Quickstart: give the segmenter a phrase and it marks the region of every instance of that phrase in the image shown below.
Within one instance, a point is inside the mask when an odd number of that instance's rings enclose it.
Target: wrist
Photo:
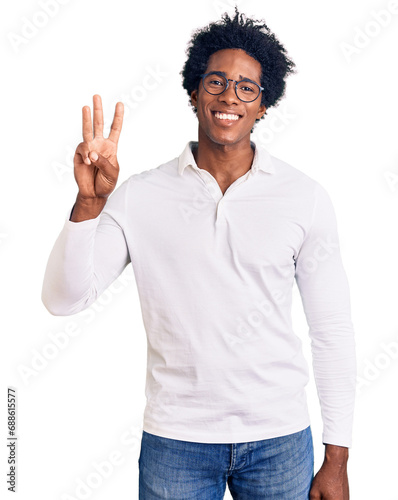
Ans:
[[[97,218],[106,204],[107,198],[103,197],[99,197],[87,198],[82,196],[78,193],[75,204],[72,211],[70,218],[71,222],[80,222],[85,220]]]
[[[329,444],[325,444],[325,461],[333,463],[346,464],[348,460],[349,456],[349,448],[341,446]]]

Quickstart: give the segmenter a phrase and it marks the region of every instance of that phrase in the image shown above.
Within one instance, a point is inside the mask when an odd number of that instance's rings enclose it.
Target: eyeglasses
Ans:
[[[235,92],[238,98],[239,99],[244,102],[251,102],[257,99],[261,92],[265,89],[255,82],[247,78],[239,81],[227,79],[223,72],[213,71],[213,72],[202,74],[201,77],[205,91],[213,95],[219,95],[225,92],[229,86],[229,81],[235,82]]]

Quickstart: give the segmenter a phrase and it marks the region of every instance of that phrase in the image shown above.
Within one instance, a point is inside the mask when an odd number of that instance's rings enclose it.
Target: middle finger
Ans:
[[[104,124],[103,119],[103,113],[101,97],[97,94],[93,96],[93,106],[94,110],[93,114],[94,132],[94,137],[103,137],[103,128]]]

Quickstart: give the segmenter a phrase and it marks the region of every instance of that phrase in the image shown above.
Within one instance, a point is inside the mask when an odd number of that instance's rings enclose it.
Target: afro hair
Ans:
[[[231,19],[227,13],[223,13],[221,21],[210,23],[208,26],[195,30],[186,50],[187,59],[181,72],[183,79],[182,83],[189,96],[189,103],[196,114],[197,110],[191,102],[191,92],[199,87],[201,76],[206,70],[210,56],[217,51],[225,49],[242,49],[261,64],[261,86],[265,88],[262,93],[261,102],[267,108],[276,105],[285,94],[285,78],[290,74],[296,73],[295,64],[288,56],[286,50],[264,22],[248,18],[244,14],[240,14],[235,5],[235,16]]]

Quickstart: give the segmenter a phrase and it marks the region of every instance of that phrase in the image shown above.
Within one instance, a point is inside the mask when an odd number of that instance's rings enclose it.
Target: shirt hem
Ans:
[[[225,434],[221,433],[197,433],[169,430],[146,422],[142,425],[144,431],[157,436],[176,440],[180,440],[192,442],[214,444],[225,444],[249,442],[275,438],[287,435],[304,430],[310,425],[310,420],[306,419],[300,423],[272,430],[266,431],[262,430],[228,433]]]

